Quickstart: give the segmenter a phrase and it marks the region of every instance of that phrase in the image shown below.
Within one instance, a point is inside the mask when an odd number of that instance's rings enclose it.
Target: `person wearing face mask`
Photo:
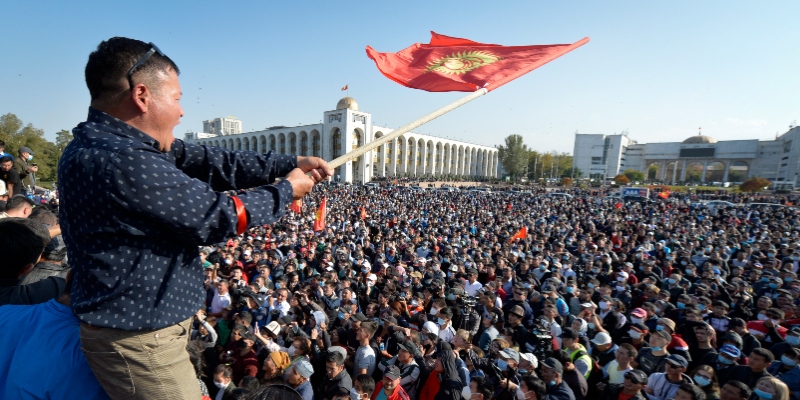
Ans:
[[[663,330],[651,332],[649,343],[649,347],[641,349],[636,359],[632,364],[633,367],[641,370],[647,374],[664,371],[667,356],[669,355],[667,347],[671,339],[671,335]]]
[[[437,319],[437,323],[439,330],[439,338],[443,341],[452,344],[456,333],[455,329],[452,327],[451,323],[453,315],[453,310],[449,307],[445,307],[438,312]]]
[[[353,386],[350,390],[350,400],[368,400],[374,391],[375,387],[375,383],[372,377],[366,374],[362,374],[355,377],[353,381]]]
[[[763,377],[754,386],[753,394],[756,399],[763,400],[789,400],[791,394],[789,388],[781,381],[773,377]]]
[[[227,400],[232,398],[232,392],[237,388],[232,379],[232,371],[230,367],[223,364],[221,364],[216,367],[213,377],[214,383],[217,392],[211,391],[215,394],[211,397],[215,400]]]
[[[251,376],[256,377],[258,373],[258,366],[259,364],[257,355],[254,349],[254,345],[258,340],[252,333],[245,333],[237,340],[235,349],[232,352],[227,361],[230,365],[233,372],[232,378],[235,382],[239,382],[243,376]]]
[[[38,170],[38,166],[29,165],[28,162],[32,160],[34,153],[29,147],[22,146],[18,150],[19,156],[14,159],[13,167],[19,174],[23,187],[26,191],[34,186],[35,182],[32,177]]]
[[[649,328],[645,324],[641,323],[633,323],[628,326],[627,334],[619,341],[622,343],[627,343],[632,345],[636,350],[640,349],[646,345],[645,338],[649,332]]]
[[[774,362],[767,368],[767,372],[787,385],[789,389],[792,393],[796,393],[800,392],[800,365],[798,364],[800,361],[800,350],[795,348],[791,348],[782,354],[779,359]]]
[[[545,400],[575,400],[575,395],[571,388],[563,381],[563,364],[554,358],[550,357],[545,360],[541,363],[541,375],[546,387],[546,391]]]

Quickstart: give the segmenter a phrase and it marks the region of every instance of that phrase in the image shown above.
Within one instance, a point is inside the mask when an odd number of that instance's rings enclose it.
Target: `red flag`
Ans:
[[[298,214],[302,212],[302,199],[297,199],[292,202],[290,206],[290,210]]]
[[[360,215],[361,220],[362,220],[366,219],[367,215],[367,213],[365,207],[362,207]]]
[[[512,240],[519,239],[523,239],[527,238],[527,227],[523,226],[511,239]]]
[[[404,86],[433,92],[456,91],[472,92],[484,87],[491,91],[551,61],[588,42],[588,37],[572,44],[516,46],[507,46],[480,43],[465,39],[450,37],[431,32],[432,36],[429,44],[416,43],[397,53],[381,53],[368,46],[366,50],[368,57],[374,60],[379,70],[387,77]]]
[[[326,215],[326,198],[323,198],[317,211],[315,217],[313,228],[314,231],[321,231],[325,229],[326,221],[325,223]]]
[[[616,203],[614,207],[616,208],[614,209],[621,209],[623,205],[621,204],[623,203],[618,203],[620,202]]]
[[[670,196],[670,192],[668,191],[661,191],[663,192],[659,193],[659,197],[663,198],[661,199],[666,199]]]
[[[344,91],[348,89],[348,85],[346,85],[340,90]]]

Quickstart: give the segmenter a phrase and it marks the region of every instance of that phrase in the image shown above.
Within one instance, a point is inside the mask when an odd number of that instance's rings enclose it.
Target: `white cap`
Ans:
[[[370,273],[367,278],[369,280],[375,281],[377,280],[377,276],[374,274]]]
[[[612,340],[609,334],[604,332],[600,332],[595,335],[594,339],[591,340],[591,342],[597,345],[604,345],[609,344],[613,341]]]
[[[523,360],[524,359],[530,363],[531,363],[534,369],[538,368],[538,359],[534,354],[530,353],[521,353],[520,356]]]
[[[433,333],[438,336],[439,334],[439,329],[437,325],[433,322],[432,321],[428,321],[423,324],[423,329],[427,330],[429,332]]]

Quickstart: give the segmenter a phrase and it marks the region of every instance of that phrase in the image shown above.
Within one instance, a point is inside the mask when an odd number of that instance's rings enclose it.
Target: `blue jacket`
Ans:
[[[53,399],[109,399],[92,372],[81,350],[80,337],[80,323],[68,306],[58,303],[55,299],[45,303],[34,305],[15,306],[11,305],[0,307],[0,326],[4,327],[0,332],[0,384],[0,399],[44,398]]]
[[[779,361],[775,361],[768,367],[767,372],[774,376],[786,384],[795,399],[800,399],[800,366],[795,366],[787,372],[780,373],[783,366],[783,363]]]

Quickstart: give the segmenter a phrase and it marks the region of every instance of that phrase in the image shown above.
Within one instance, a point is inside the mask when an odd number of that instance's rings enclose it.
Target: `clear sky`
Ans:
[[[94,1],[4,1],[0,38],[0,114],[11,113],[45,131],[51,141],[59,129],[70,129],[85,119],[89,97],[82,77],[87,56],[100,41],[116,35],[154,42],[180,66],[185,117],[174,133],[181,138],[186,131],[200,131],[203,120],[231,115],[243,119],[245,131],[320,122],[324,111],[334,109],[345,85],[364,111],[371,112],[375,123],[396,128],[464,95],[460,93],[430,93],[403,87],[383,77],[364,53],[367,44],[382,52],[398,51],[413,43],[429,41],[429,31],[490,43],[513,45],[571,43],[589,35],[589,44],[417,130],[421,132],[486,145],[501,144],[508,134],[521,134],[530,148],[572,152],[574,132],[614,134],[625,130],[639,143],[682,140],[701,131],[719,140],[772,138],[800,118],[800,38],[796,24],[800,14],[799,1],[507,1],[235,1],[140,1],[128,2]]]

